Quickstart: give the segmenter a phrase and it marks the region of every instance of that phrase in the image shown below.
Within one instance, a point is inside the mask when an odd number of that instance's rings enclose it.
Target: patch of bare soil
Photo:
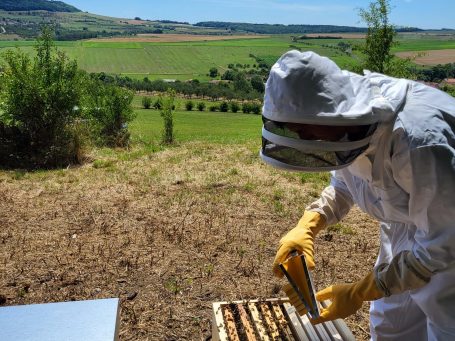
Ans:
[[[400,52],[396,53],[397,56],[403,58],[415,58],[415,63],[423,65],[434,65],[451,63],[455,62],[455,49],[445,49],[443,50],[430,50],[423,52],[425,53],[415,51],[407,52]]]
[[[0,172],[0,272],[0,294],[6,296],[5,305],[11,305],[117,297],[121,298],[120,340],[207,340],[211,334],[211,302],[259,298],[284,297],[279,288],[285,282],[272,277],[271,266],[280,236],[296,224],[305,206],[317,197],[321,186],[301,181],[299,175],[276,171],[258,161],[257,146],[225,146],[202,143],[188,143],[161,152],[126,161],[117,158],[66,170],[24,174],[16,172]],[[332,283],[357,281],[372,268],[378,248],[378,226],[356,208],[340,226],[317,236],[315,284],[319,290]],[[368,339],[368,305],[364,304],[363,309],[346,321],[360,341]]]
[[[203,41],[217,41],[222,40],[245,39],[249,39],[266,38],[269,36],[263,35],[203,35],[181,34],[139,34],[134,37],[124,37],[102,38],[92,39],[88,41],[103,42],[180,42]]]

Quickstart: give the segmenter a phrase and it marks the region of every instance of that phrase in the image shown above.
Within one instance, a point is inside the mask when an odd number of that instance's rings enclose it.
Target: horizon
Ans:
[[[304,25],[324,25],[366,27],[358,15],[358,9],[367,7],[369,2],[358,0],[346,0],[341,5],[332,0],[231,0],[176,0],[167,2],[140,0],[130,0],[126,9],[123,2],[115,1],[110,2],[87,0],[63,0],[68,4],[72,5],[85,12],[101,15],[122,18],[130,18],[139,17],[144,20],[170,20],[194,24],[198,22],[209,21],[214,21],[261,24]],[[426,1],[420,0],[391,0],[392,11],[389,17],[392,24],[398,27],[413,27],[432,30],[437,29],[454,29],[453,16],[455,9],[455,2],[448,3],[444,0],[433,0],[429,9]]]

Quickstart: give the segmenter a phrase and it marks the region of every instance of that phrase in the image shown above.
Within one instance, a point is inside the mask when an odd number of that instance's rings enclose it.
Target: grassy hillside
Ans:
[[[312,50],[332,58],[343,68],[356,61],[336,48],[339,40],[325,40],[321,43],[314,39],[307,43],[303,42],[294,43],[289,36],[277,36],[272,38],[198,42],[157,43],[93,42],[58,42],[57,46],[68,54],[70,58],[75,58],[82,68],[90,72],[101,72],[123,74],[139,78],[148,77],[152,79],[157,78],[180,79],[194,79],[207,80],[208,70],[212,67],[217,67],[222,73],[230,63],[248,64],[252,65],[257,62],[251,55],[273,62],[277,60],[280,55],[291,49]],[[32,42],[0,42],[0,48],[4,49],[14,46],[23,46],[24,50],[33,53]]]

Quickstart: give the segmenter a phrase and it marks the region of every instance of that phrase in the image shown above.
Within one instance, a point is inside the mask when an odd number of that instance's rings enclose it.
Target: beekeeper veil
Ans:
[[[263,160],[275,167],[299,171],[325,171],[338,169],[347,166],[368,147],[372,135],[378,123],[390,119],[394,113],[390,105],[380,94],[380,91],[373,86],[367,76],[362,76],[342,70],[333,62],[312,52],[290,51],[282,56],[272,68],[266,86],[263,110],[262,147],[260,155]]]

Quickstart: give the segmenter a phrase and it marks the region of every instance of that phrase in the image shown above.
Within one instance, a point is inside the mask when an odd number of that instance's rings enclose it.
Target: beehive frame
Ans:
[[[228,302],[217,302],[213,304],[212,341],[257,341],[261,340],[268,341],[283,340],[314,341],[318,340],[329,341],[353,341],[356,339],[343,320],[337,320],[328,322],[313,326],[310,322],[307,316],[299,316],[295,309],[287,299],[269,299],[265,300],[251,300]]]

